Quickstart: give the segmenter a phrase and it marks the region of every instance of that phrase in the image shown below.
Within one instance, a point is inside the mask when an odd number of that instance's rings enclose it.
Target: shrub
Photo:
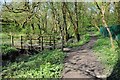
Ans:
[[[12,47],[8,44],[5,44],[1,45],[1,52],[3,55],[6,54],[13,53],[11,52],[17,51],[17,49],[13,47]]]

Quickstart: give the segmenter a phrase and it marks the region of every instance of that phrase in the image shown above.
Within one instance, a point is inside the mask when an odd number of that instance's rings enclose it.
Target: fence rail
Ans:
[[[59,37],[60,36],[55,37],[57,36],[49,35],[44,35],[46,36],[43,35],[39,36],[35,38],[32,36],[30,36],[26,38],[26,36],[19,36],[21,37],[12,36],[9,38],[2,38],[3,42],[6,42],[3,40],[11,40],[7,42],[10,42],[11,46],[14,47],[22,49],[33,49],[38,48],[39,50],[43,50],[47,48],[54,49],[58,48],[62,48],[61,43],[61,39],[57,37]]]

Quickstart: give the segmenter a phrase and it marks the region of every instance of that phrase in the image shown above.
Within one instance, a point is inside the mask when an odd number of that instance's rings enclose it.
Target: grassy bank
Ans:
[[[77,41],[73,39],[73,42],[69,42],[69,40],[65,46],[68,47],[78,47],[84,44],[90,40],[90,34],[87,33],[87,34],[82,35],[80,41],[78,43]]]
[[[11,63],[9,62],[7,66],[4,66],[2,70],[2,77],[5,78],[57,78],[61,77],[61,72],[63,68],[63,62],[65,55],[64,53],[58,50],[53,50],[55,51],[47,51],[41,52],[35,55],[22,55],[17,58],[15,62]]]
[[[110,74],[112,71],[117,62],[118,58],[118,55],[115,49],[112,49],[111,46],[109,38],[100,37],[97,41],[94,47],[94,50],[97,56],[98,55],[99,56],[99,60],[101,60],[101,61],[105,67],[105,72],[107,75],[111,75]],[[116,42],[114,42],[114,43],[117,48]]]

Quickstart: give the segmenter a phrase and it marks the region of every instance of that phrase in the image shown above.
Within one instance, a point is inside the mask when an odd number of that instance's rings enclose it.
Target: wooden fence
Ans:
[[[20,36],[16,38],[15,36],[11,36],[10,43],[12,47],[15,47],[21,49],[31,49],[29,50],[34,49],[41,50],[48,49],[52,49],[61,48],[63,51],[62,47],[63,49],[61,42],[61,40],[59,36],[47,35],[40,35],[42,36],[33,37],[35,36],[30,36],[26,38],[26,36]]]

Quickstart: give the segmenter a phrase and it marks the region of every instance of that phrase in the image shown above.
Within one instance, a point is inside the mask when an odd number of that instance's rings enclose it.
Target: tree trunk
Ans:
[[[77,3],[76,1],[75,4],[75,12],[76,16],[74,17],[76,18],[75,21],[76,26],[75,24],[76,28],[75,26],[76,29],[75,30],[76,34],[75,34],[78,42],[80,40],[80,36],[78,28],[78,16],[79,18],[78,14]]]
[[[79,16],[76,16],[77,15],[77,6],[76,6],[75,10],[76,8],[75,12],[76,10],[76,15],[75,14],[76,18],[76,19],[77,20],[73,21],[72,15],[66,4],[65,3],[65,7],[69,14],[69,18],[70,18],[72,25],[73,23],[75,36],[78,42],[80,39],[80,35],[78,31],[78,20],[77,17]]]
[[[114,45],[112,35],[110,29],[109,29],[104,17],[104,15],[102,15],[102,21],[106,28],[109,34],[112,47],[113,49],[114,47]]]
[[[62,30],[65,30],[65,40],[67,43],[68,39],[68,36],[69,38],[67,28],[66,17],[66,13],[65,2],[61,3],[64,4],[62,6],[62,10],[64,23],[64,29]]]
[[[104,6],[100,7],[96,1],[95,2],[97,7],[100,11],[102,17],[102,21],[107,30],[109,34],[111,45],[113,49],[114,47],[114,45],[112,35],[110,29],[109,29],[107,24],[105,20],[105,7]]]
[[[38,25],[39,31],[39,35],[41,35],[41,30],[40,23],[36,24]]]
[[[95,20],[94,19],[94,24],[98,31],[100,31],[100,29],[97,24]]]
[[[106,28],[109,34],[111,43],[112,48],[114,48],[114,45],[112,35],[110,29],[109,29],[107,24],[105,20],[105,10],[103,6],[102,7],[101,9],[102,21]]]
[[[62,46],[61,44],[61,49],[63,52],[64,44],[64,27],[60,25],[62,24],[59,22],[61,22],[60,17],[58,13],[54,7],[53,6],[53,2],[50,3],[52,6],[51,10],[52,8],[53,19],[57,21],[56,25],[57,23],[59,26],[58,25],[60,32],[61,38],[61,42]]]

